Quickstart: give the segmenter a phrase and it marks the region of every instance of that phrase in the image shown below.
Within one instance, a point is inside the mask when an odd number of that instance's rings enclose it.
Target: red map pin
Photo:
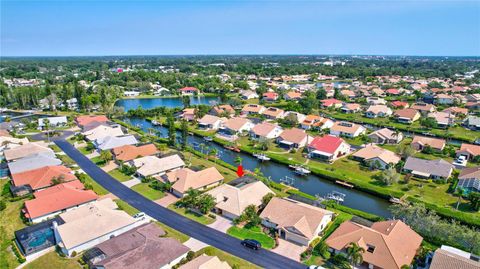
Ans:
[[[236,171],[238,177],[242,177],[244,174],[243,167],[242,165],[238,165],[237,169],[237,173]]]

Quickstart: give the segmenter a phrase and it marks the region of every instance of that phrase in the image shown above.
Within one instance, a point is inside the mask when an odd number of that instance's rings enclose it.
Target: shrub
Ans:
[[[0,200],[0,211],[4,211],[2,210],[6,209],[6,202],[4,200]]]

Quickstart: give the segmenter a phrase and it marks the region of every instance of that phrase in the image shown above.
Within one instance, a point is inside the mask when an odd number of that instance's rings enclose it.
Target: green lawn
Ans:
[[[233,226],[227,230],[227,234],[242,240],[245,239],[254,239],[258,241],[262,244],[262,248],[271,249],[275,246],[275,242],[273,238],[262,232],[261,228],[257,226],[258,227],[246,228],[242,228],[235,226]]]
[[[65,166],[71,166],[76,164],[76,162],[67,155],[61,154],[63,155],[59,154],[58,153],[57,158],[61,160]]]
[[[116,179],[121,182],[127,181],[131,179],[132,179],[132,177],[127,175],[123,173],[118,169],[115,169],[107,173]]]
[[[200,215],[193,212],[188,211],[184,208],[177,207],[173,204],[169,206],[168,205],[168,209],[172,210],[181,215],[190,219],[198,222],[202,224],[207,225],[212,223],[216,220],[206,215]]]
[[[86,174],[82,177],[84,177],[84,184],[91,185],[94,192],[98,195],[104,195],[109,193],[109,191],[104,188],[90,177],[88,174]]]
[[[61,152],[62,151],[58,146],[54,144],[55,145],[50,145],[49,147],[55,152]]]
[[[116,199],[114,200],[117,205],[119,209],[124,211],[130,215],[132,216],[140,212],[139,210],[133,207],[124,201],[120,199]]]
[[[148,183],[141,183],[132,187],[131,189],[139,193],[145,197],[151,200],[157,200],[165,196],[165,195],[163,192],[150,188]]]
[[[200,158],[196,156],[191,153],[186,153],[185,152],[187,161],[190,157],[191,154],[192,156],[190,160],[191,160],[191,165],[198,167],[200,167],[203,169],[211,167],[216,167],[219,172],[224,176],[226,182],[232,181],[238,177],[234,171],[225,167],[215,163],[215,162]]]
[[[90,159],[90,160],[98,166],[101,167],[106,165],[106,162],[99,157],[101,156],[97,156]]]
[[[187,241],[190,237],[189,236],[182,233],[160,222],[155,222],[155,224],[156,224],[160,227],[166,232],[166,236],[174,238],[178,240],[183,243]]]
[[[40,257],[28,264],[23,268],[28,269],[48,269],[52,268],[73,269],[78,269],[82,268],[78,261],[79,258],[70,258],[60,257],[57,253],[53,251],[46,254]]]
[[[210,246],[200,250],[195,254],[198,255],[205,254],[209,256],[216,256],[222,261],[224,261],[228,263],[232,268],[243,269],[258,269],[262,268],[258,266],[230,254],[216,248]]]
[[[93,152],[93,150],[87,150],[87,146],[84,147],[77,148],[77,150],[79,150],[82,154],[87,155]]]

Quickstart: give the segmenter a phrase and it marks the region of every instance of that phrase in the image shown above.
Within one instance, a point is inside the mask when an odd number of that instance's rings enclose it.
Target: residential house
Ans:
[[[307,115],[303,122],[301,124],[301,128],[306,130],[315,129],[326,129],[330,128],[335,124],[332,120],[315,115]]]
[[[416,110],[420,112],[423,115],[427,115],[427,114],[435,111],[436,109],[436,107],[435,106],[431,104],[421,103],[416,103],[412,105],[411,108]]]
[[[202,254],[185,264],[179,267],[178,269],[232,269],[228,263],[224,261],[221,261],[218,257],[214,256],[208,256],[204,254]]]
[[[464,126],[472,130],[480,130],[480,117],[476,116],[468,116],[463,123]]]
[[[312,141],[308,146],[309,158],[316,158],[331,162],[335,161],[336,159],[349,153],[350,151],[350,145],[343,140],[342,138],[330,135],[325,135],[321,137],[315,137]]]
[[[56,117],[38,118],[38,125],[39,129],[46,129],[45,123],[48,121],[49,124],[48,125],[49,128],[56,127],[65,126],[68,124],[67,117],[65,116],[60,116]]]
[[[388,117],[392,115],[393,113],[391,109],[388,106],[384,105],[371,105],[367,110],[365,114],[365,116],[369,118],[384,117]]]
[[[264,226],[276,230],[280,237],[299,245],[307,246],[314,240],[319,237],[320,234],[332,220],[334,213],[330,211],[293,200],[285,198],[281,198],[273,197],[260,215],[260,217]]]
[[[62,165],[57,165],[55,166],[47,166],[36,169],[26,171],[14,174],[11,175],[13,185],[16,187],[24,186],[28,186],[30,190],[37,191],[54,185],[55,181],[62,182],[69,182],[77,179],[72,170]]]
[[[250,133],[251,138],[257,140],[263,140],[274,139],[278,137],[283,131],[283,129],[279,126],[275,124],[267,122],[266,122],[255,125],[251,130]]]
[[[138,146],[132,145],[125,145],[118,147],[113,148],[112,151],[114,159],[121,163],[130,161],[140,157],[143,157],[148,156],[157,155],[159,152],[157,148],[154,144],[145,144],[143,145]]]
[[[135,218],[124,211],[118,209],[117,204],[109,198],[106,198],[92,203],[87,206],[83,206],[60,214],[59,217],[62,220],[63,224],[55,222],[53,224],[55,239],[60,249],[65,255],[72,256],[122,234],[149,221],[145,217]],[[91,228],[94,223],[94,229]]]
[[[442,245],[441,248],[436,249],[433,255],[429,269],[450,269],[454,268],[463,269],[476,269],[480,268],[479,256],[464,251],[453,247]]]
[[[173,184],[171,188],[171,192],[178,197],[183,197],[189,189],[200,190],[200,191],[208,189],[218,185],[222,184],[224,179],[223,175],[214,167],[210,167],[199,171],[194,171],[188,168],[183,168],[168,172],[163,178],[169,182]]]
[[[442,151],[446,144],[445,140],[443,139],[429,137],[419,136],[417,135],[413,137],[413,138],[411,145],[414,149],[421,151],[422,150],[427,146],[428,146],[437,151]]]
[[[473,159],[480,155],[480,145],[476,145],[464,143],[462,143],[460,149],[456,151],[456,155],[459,156],[464,156],[468,159]]]
[[[4,150],[3,155],[4,153],[5,160],[9,162],[13,161],[27,157],[31,155],[43,153],[45,155],[51,156],[54,157],[55,155],[54,151],[50,148],[48,147],[47,143],[41,142],[32,142],[30,143],[26,143],[10,149]]]
[[[235,117],[225,121],[220,128],[221,133],[224,134],[234,136],[244,132],[249,132],[254,126],[254,124],[249,120],[245,118]]]
[[[449,107],[443,110],[443,112],[452,114],[456,116],[467,116],[469,112],[470,111],[466,108],[457,107],[453,106],[455,107]]]
[[[216,202],[215,209],[216,213],[230,219],[234,219],[238,217],[243,213],[244,209],[250,205],[258,206],[262,204],[262,199],[266,194],[273,193],[263,182],[254,180],[247,183],[241,183],[235,186],[231,185],[233,182],[229,184],[223,184],[207,192],[215,198]]]
[[[268,119],[279,119],[284,117],[284,110],[280,109],[281,108],[272,107],[268,107],[264,112],[263,110],[263,115]]]
[[[394,113],[394,115],[398,122],[402,123],[406,123],[410,124],[416,121],[420,118],[421,115],[420,114],[416,109],[410,108],[406,108],[404,109],[396,110]]]
[[[28,138],[18,138],[12,137],[8,135],[9,136],[0,136],[0,151],[0,155],[4,155],[2,153],[6,150],[12,149],[25,144],[28,144],[29,142]],[[0,156],[0,159],[4,157],[2,156]]]
[[[25,217],[32,223],[38,223],[55,216],[59,214],[90,203],[97,200],[98,196],[91,190],[84,190],[84,185],[78,180],[68,182],[56,185],[40,191],[34,192],[34,199],[25,201],[25,207],[23,211]]]
[[[136,91],[124,91],[124,96],[127,97],[136,97],[140,95],[140,92]]]
[[[96,123],[106,123],[109,121],[107,117],[103,115],[83,115],[82,116],[78,116],[75,120],[78,126],[83,127],[95,122]]]
[[[453,114],[444,112],[432,112],[427,115],[428,118],[433,118],[439,127],[444,128],[454,125],[455,121],[455,117]]]
[[[153,177],[160,176],[170,171],[177,169],[183,168],[185,165],[184,161],[180,157],[180,156],[175,154],[167,157],[159,158],[155,156],[146,156],[139,158],[133,160],[128,163],[137,168],[136,174],[141,177],[145,178],[151,176]]]
[[[366,251],[362,255],[365,268],[372,268],[399,269],[405,265],[410,265],[420,248],[423,238],[400,220],[391,220],[387,221],[374,222],[371,226],[367,226],[351,221],[344,222],[329,236],[325,242],[329,247],[330,251],[336,254],[341,253],[346,254],[346,250],[351,243],[356,243]]]
[[[265,92],[264,94],[263,92],[262,98],[264,101],[269,102],[273,102],[277,100],[278,100],[279,95],[277,94],[279,93],[273,92]]]
[[[222,123],[222,119],[216,116],[211,115],[207,114],[200,119],[198,121],[198,125],[199,129],[206,130],[218,130],[220,127]]]
[[[99,138],[94,141],[94,145],[100,150],[111,150],[111,149],[127,145],[134,145],[138,143],[138,140],[132,135],[125,135],[123,136],[108,136]]]
[[[397,96],[401,94],[400,90],[399,89],[391,88],[389,89],[388,89],[384,92],[388,95],[393,96]]]
[[[259,97],[259,96],[256,92],[249,90],[244,90],[240,91],[241,98],[245,100],[254,99],[260,98]]]
[[[341,89],[340,94],[350,99],[354,99],[356,97],[356,93],[354,91],[350,90],[342,90]]]
[[[334,124],[330,129],[330,134],[333,135],[337,136],[356,137],[366,132],[366,128],[361,125],[353,123],[341,121],[338,121],[334,123]]]
[[[261,115],[266,109],[264,106],[256,104],[246,104],[243,108],[241,112],[242,115]]]
[[[468,192],[480,192],[480,166],[476,166],[478,167],[469,167],[462,169],[458,177],[459,181],[458,180],[457,188],[461,188]]]
[[[389,166],[394,167],[402,158],[393,152],[375,145],[376,144],[370,144],[351,155],[355,159],[372,165],[376,168],[382,170],[388,168]]]
[[[410,173],[415,176],[421,178],[431,178],[436,180],[439,179],[445,180],[449,178],[453,172],[454,166],[448,162],[442,159],[434,160],[426,160],[413,157],[408,157],[403,168],[403,172]]]
[[[341,110],[342,112],[347,113],[356,113],[360,111],[361,109],[361,105],[356,103],[343,103]]]
[[[289,91],[283,95],[283,98],[288,101],[296,101],[301,99],[302,98],[302,94],[300,92],[294,91]]]
[[[226,104],[224,105],[220,105],[212,107],[212,108],[209,112],[209,114],[219,117],[231,117],[235,115],[235,111],[233,107],[230,105]]]
[[[385,105],[387,102],[386,103],[385,99],[377,97],[368,97],[366,100],[366,102],[370,105]]]
[[[390,104],[393,108],[398,109],[408,108],[409,107],[409,103],[408,102],[400,101],[392,101],[394,102],[390,102]]]
[[[296,128],[290,128],[292,129],[287,129],[285,130],[277,137],[276,142],[282,147],[284,147],[288,149],[298,149],[304,147],[305,147],[308,142],[309,138],[309,136],[304,130]]]
[[[186,87],[182,88],[178,90],[182,96],[185,96],[197,94],[199,93],[199,89],[198,89],[195,87]]]
[[[288,111],[284,113],[284,118],[286,122],[287,121],[295,125],[302,123],[305,119],[307,117],[303,114],[298,112],[292,111]]]
[[[63,162],[56,158],[55,154],[45,152],[33,154],[28,156],[17,160],[13,162],[9,162],[8,165],[11,174],[14,174],[36,169],[47,166],[54,166],[59,165]]]
[[[372,143],[383,144],[397,144],[401,141],[403,140],[403,133],[391,130],[387,128],[383,128],[373,132],[367,136],[371,139]]]
[[[122,136],[126,134],[124,132],[120,125],[116,124],[111,125],[109,124],[101,124],[94,127],[93,127],[93,125],[89,125],[84,129],[88,129],[87,130],[82,132],[86,139],[90,141],[95,141],[102,138],[110,136],[111,137]],[[90,130],[89,126],[92,126]]]
[[[330,98],[332,99],[328,99],[320,100],[322,108],[341,108],[343,104],[343,102],[334,98]]]
[[[178,116],[179,119],[189,121],[194,121],[196,116],[195,113],[195,108],[186,108],[182,110],[182,111]]]
[[[86,251],[82,259],[88,264],[90,268],[115,269],[131,269],[154,268],[169,269],[178,264],[186,257],[190,249],[172,237],[166,237],[166,232],[157,225],[153,223],[148,223],[137,227],[117,236],[105,241]]]
[[[435,97],[435,103],[441,105],[451,105],[455,103],[456,98],[450,95],[441,93],[442,94],[437,94]]]

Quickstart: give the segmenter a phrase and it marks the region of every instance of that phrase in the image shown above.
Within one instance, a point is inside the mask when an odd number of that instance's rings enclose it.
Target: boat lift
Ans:
[[[345,199],[346,195],[346,194],[336,191],[332,191],[326,195],[325,199],[330,200],[336,201],[338,203],[343,203]]]
[[[293,186],[294,185],[295,179],[291,177],[285,176],[285,177],[280,179],[279,181],[284,184],[289,186]]]

